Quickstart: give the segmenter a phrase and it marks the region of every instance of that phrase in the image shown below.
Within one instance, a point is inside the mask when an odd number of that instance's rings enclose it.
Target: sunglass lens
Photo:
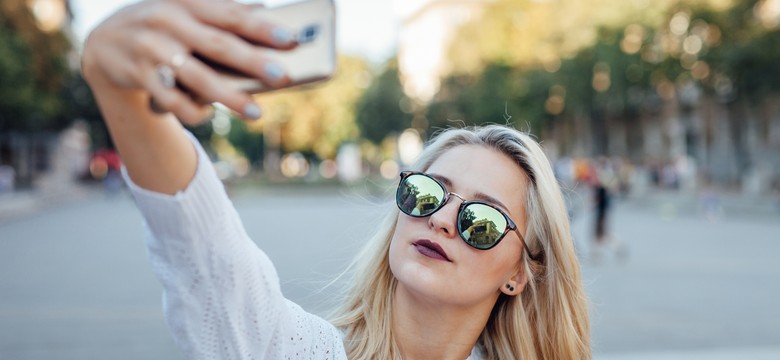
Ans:
[[[494,246],[501,236],[506,228],[507,222],[505,218],[499,211],[492,207],[482,204],[477,203],[466,206],[460,213],[458,223],[459,230],[463,239],[470,245],[479,249],[486,249]]]
[[[436,210],[440,206],[445,194],[441,186],[434,180],[424,175],[415,174],[407,177],[403,180],[399,186],[396,199],[399,207],[404,213],[413,216],[425,216],[430,214]]]

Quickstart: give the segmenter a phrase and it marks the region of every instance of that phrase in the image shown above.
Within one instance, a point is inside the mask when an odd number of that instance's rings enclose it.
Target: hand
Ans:
[[[83,57],[83,73],[98,98],[102,92],[126,92],[147,97],[155,102],[162,110],[171,112],[182,122],[193,125],[201,122],[209,111],[203,102],[219,102],[247,118],[258,118],[262,113],[249,94],[230,88],[213,69],[203,63],[199,57],[234,68],[259,79],[272,88],[282,86],[289,81],[281,65],[268,61],[264,55],[268,48],[291,49],[297,45],[290,31],[253,16],[253,6],[229,1],[207,0],[156,0],[141,2],[119,11],[97,27],[86,41]]]

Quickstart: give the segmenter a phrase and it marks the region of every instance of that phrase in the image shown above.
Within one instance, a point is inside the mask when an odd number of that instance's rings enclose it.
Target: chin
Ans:
[[[391,250],[390,259],[390,270],[398,282],[398,287],[404,287],[408,292],[424,299],[437,302],[452,299],[452,294],[448,294],[454,289],[448,287],[452,284],[451,279],[447,279],[447,274],[443,272],[443,268],[439,267],[432,267],[428,264],[424,264],[424,259],[415,259],[409,256],[399,257],[394,256]]]

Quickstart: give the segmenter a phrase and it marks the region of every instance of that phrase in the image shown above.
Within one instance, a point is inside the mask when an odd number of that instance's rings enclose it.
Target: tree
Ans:
[[[252,166],[261,167],[263,162],[264,150],[265,144],[263,134],[256,132],[248,131],[246,122],[231,116],[231,127],[226,139],[244,155]]]
[[[503,63],[488,63],[478,75],[459,74],[449,76],[443,80],[439,92],[427,109],[427,116],[433,131],[454,126],[469,126],[489,123],[512,124],[520,128],[532,130],[539,130],[545,120],[551,116],[545,110],[545,101],[548,96],[548,92],[553,83],[552,75],[542,70],[523,71]]]
[[[64,85],[71,73],[67,66],[66,58],[71,46],[64,34],[60,31],[50,32],[43,31],[38,25],[25,0],[4,0],[0,6],[0,80],[0,132],[19,131],[30,132],[38,130],[64,128],[70,119],[64,119],[59,116],[65,105],[61,96]]]
[[[399,133],[411,126],[411,103],[404,93],[400,80],[396,62],[390,62],[357,102],[356,109],[356,120],[362,137],[376,144],[380,144],[387,135],[394,133]]]
[[[226,136],[228,142],[255,166],[261,166],[266,156],[279,157],[286,152],[301,152],[307,156],[322,159],[334,159],[341,143],[357,140],[359,134],[355,121],[354,107],[357,100],[363,92],[371,78],[368,65],[363,59],[341,55],[338,60],[338,69],[332,78],[326,81],[299,87],[265,93],[256,96],[264,111],[262,119],[254,122],[244,122],[232,117],[230,121],[230,130]]]
[[[274,139],[266,139],[266,146],[280,146],[284,152],[298,151],[303,153],[316,155],[319,159],[333,159],[343,142],[357,139],[358,135],[354,111],[355,103],[362,93],[371,77],[367,63],[363,59],[341,55],[338,60],[338,70],[330,80],[302,87],[259,95],[258,99],[264,109],[264,115],[261,121],[248,124],[247,131],[258,133],[270,133]]]
[[[497,1],[486,3],[481,14],[460,29],[450,49],[451,73],[442,80],[440,90],[427,109],[431,125],[444,126],[452,119],[460,119],[464,124],[497,122],[501,107],[493,103],[503,99],[513,122],[521,127],[529,125],[534,132],[544,135],[544,129],[552,129],[565,154],[575,149],[590,150],[587,155],[605,154],[612,149],[639,162],[649,154],[668,160],[681,155],[692,156],[705,167],[724,167],[719,161],[734,161],[736,171],[727,176],[734,184],[763,157],[764,164],[771,164],[766,153],[759,156],[748,132],[754,127],[764,146],[770,145],[772,120],[771,105],[780,95],[780,18],[768,0],[745,0],[727,3],[711,0],[682,2],[668,1],[645,3],[604,0],[544,2]],[[709,149],[717,124],[716,112],[726,113],[729,142],[720,141],[719,147],[733,152],[728,156],[719,155]],[[649,126],[660,128],[662,145],[643,149],[643,131]]]
[[[476,74],[488,63],[503,63],[511,66],[530,67],[544,64],[549,69],[555,69],[561,61],[574,55],[579,51],[594,44],[597,40],[599,27],[618,28],[630,23],[657,24],[663,20],[669,7],[676,4],[679,0],[664,0],[645,2],[616,0],[540,1],[496,0],[485,3],[480,14],[457,31],[449,48],[450,72]],[[688,3],[706,3],[714,1],[695,0]]]

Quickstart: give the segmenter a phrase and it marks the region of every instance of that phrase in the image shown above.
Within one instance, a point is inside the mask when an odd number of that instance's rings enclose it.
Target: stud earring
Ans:
[[[506,288],[510,291],[514,291],[514,287],[509,284],[506,284]]]

